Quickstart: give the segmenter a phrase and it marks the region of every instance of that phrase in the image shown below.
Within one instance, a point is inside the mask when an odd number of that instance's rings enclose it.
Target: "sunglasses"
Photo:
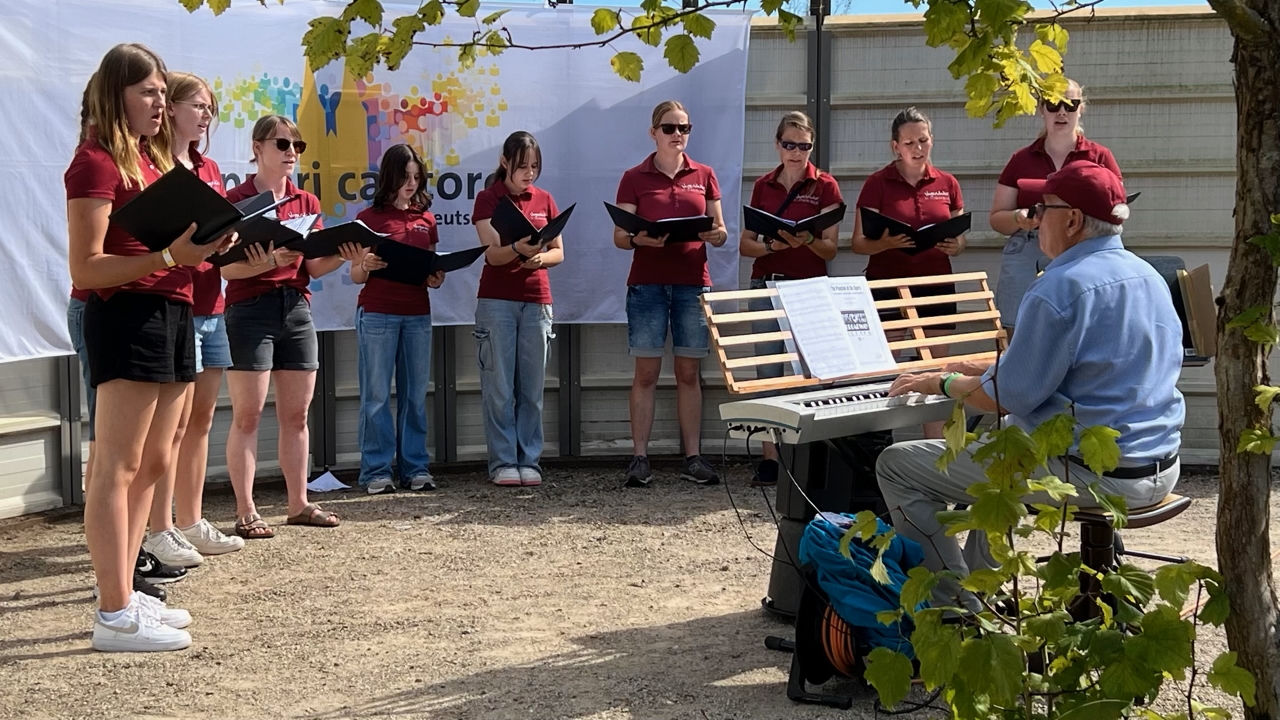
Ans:
[[[812,150],[814,146],[812,142],[797,142],[781,140],[778,142],[782,149],[789,151],[799,150],[807,152]]]
[[[689,135],[692,130],[692,124],[662,123],[656,127],[660,128],[663,134],[668,135],[672,135],[678,132],[683,135]]]
[[[291,145],[295,151],[299,155],[304,153],[307,147],[307,142],[300,140],[291,141],[284,138],[276,138],[274,141],[275,147],[281,152],[287,152]]]
[[[1069,112],[1074,112],[1078,110],[1082,104],[1082,100],[1078,99],[1070,99],[1057,102],[1044,101],[1043,106],[1048,112],[1055,113],[1065,109]]]
[[[1041,202],[1033,205],[1028,214],[1028,218],[1034,218],[1038,216],[1043,217],[1046,209],[1073,209],[1072,206],[1063,204],[1048,204]]]

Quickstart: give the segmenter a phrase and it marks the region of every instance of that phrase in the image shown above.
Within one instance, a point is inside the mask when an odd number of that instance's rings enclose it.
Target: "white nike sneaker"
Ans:
[[[106,621],[96,612],[91,644],[94,649],[105,652],[159,652],[180,650],[191,646],[191,637],[185,630],[173,628],[161,623],[157,617],[145,610],[135,601],[131,601],[121,617],[111,622]]]
[[[163,564],[187,568],[197,567],[203,563],[204,559],[200,552],[189,542],[184,535],[175,528],[157,533],[152,533],[143,541],[143,549],[153,554]]]
[[[132,602],[138,605],[144,613],[150,614],[166,626],[177,629],[184,629],[192,623],[192,618],[188,611],[181,609],[169,608],[166,603],[143,593],[135,591],[132,595]]]
[[[188,528],[179,529],[180,533],[196,551],[202,555],[218,555],[234,552],[243,549],[245,544],[242,538],[235,536],[227,536],[202,517],[196,524]]]

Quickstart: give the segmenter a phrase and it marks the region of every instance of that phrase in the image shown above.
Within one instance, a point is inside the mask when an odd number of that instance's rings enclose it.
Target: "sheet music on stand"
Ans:
[[[860,374],[891,371],[896,367],[878,318],[870,291],[864,278],[838,278],[817,277],[804,280],[778,282],[774,286],[799,353],[811,377],[827,381]]]

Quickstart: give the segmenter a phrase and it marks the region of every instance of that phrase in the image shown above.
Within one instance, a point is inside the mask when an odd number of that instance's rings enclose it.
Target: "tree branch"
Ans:
[[[1240,0],[1207,0],[1210,6],[1224,19],[1234,35],[1239,39],[1251,43],[1255,43],[1263,40],[1269,35],[1265,20],[1255,11],[1248,7]]]

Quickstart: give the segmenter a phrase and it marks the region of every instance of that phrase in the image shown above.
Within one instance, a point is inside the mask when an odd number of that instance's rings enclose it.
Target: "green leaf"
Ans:
[[[961,636],[959,628],[955,625],[942,623],[942,611],[935,609],[920,611],[915,618],[915,628],[910,639],[920,667],[919,675],[929,690],[949,684],[958,669],[961,652]]]
[[[1243,431],[1237,447],[1237,454],[1246,452],[1264,455],[1271,455],[1278,438],[1272,435],[1269,429],[1259,428],[1250,428]]]
[[[230,0],[208,0],[208,5],[214,16],[219,16],[230,7]]]
[[[491,25],[495,23],[510,10],[504,9],[490,14],[485,17],[481,21],[483,25]]]
[[[412,44],[414,37],[426,27],[426,22],[420,14],[414,14],[400,17],[393,20],[392,25],[394,29],[383,52],[383,57],[388,69],[393,71],[397,70],[413,46]]]
[[[988,568],[981,568],[971,572],[959,582],[962,587],[973,592],[986,595],[993,595],[999,592],[1006,579],[1004,574]]]
[[[1054,502],[1061,502],[1070,497],[1078,496],[1078,489],[1074,485],[1064,482],[1055,476],[1050,475],[1028,482],[1028,489],[1034,492],[1045,492]]]
[[[986,441],[976,448],[972,455],[973,462],[986,467],[986,477],[1004,486],[1009,486],[1016,480],[1027,477],[1041,463],[1037,458],[1037,445],[1028,433],[1017,425],[1011,425],[988,433]]]
[[[681,21],[684,31],[692,36],[707,39],[711,39],[714,31],[716,27],[716,23],[709,17],[701,13],[692,13],[683,17]]]
[[[1256,323],[1244,329],[1245,337],[1255,342],[1268,348],[1275,345],[1280,344],[1280,330],[1275,326],[1268,323]]]
[[[909,613],[915,613],[918,606],[929,599],[939,580],[938,576],[922,566],[917,566],[909,570],[907,579],[903,584],[900,594],[900,604]]]
[[[688,73],[699,61],[700,52],[691,36],[687,34],[674,34],[668,38],[665,44],[664,55],[671,67],[681,73]]]
[[[1054,552],[1045,563],[1039,567],[1037,574],[1045,583],[1047,589],[1076,585],[1080,564],[1080,557],[1078,553],[1065,554],[1061,552]]]
[[[1176,607],[1182,607],[1185,603],[1191,587],[1198,579],[1194,563],[1176,563],[1161,566],[1154,574],[1154,587],[1164,601]]]
[[[1216,658],[1207,677],[1208,681],[1228,694],[1239,696],[1247,706],[1253,707],[1256,703],[1256,684],[1255,679],[1251,673],[1236,664],[1237,652],[1225,652]]]
[[[969,688],[982,688],[996,705],[1010,705],[1021,690],[1021,682],[1025,669],[1024,656],[1011,637],[1000,633],[969,639],[963,641],[960,654],[960,662],[957,672]]]
[[[1082,430],[1080,442],[1080,450],[1081,456],[1085,463],[1094,474],[1100,476],[1104,473],[1116,469],[1120,458],[1120,451],[1116,440],[1120,435],[1119,431],[1103,426],[1092,426]]]
[[[970,75],[965,86],[966,94],[969,99],[966,105],[966,110],[971,117],[980,117],[986,114],[992,105],[995,93],[1000,89],[1000,82],[998,76],[990,72],[977,72]]]
[[[333,61],[343,56],[346,48],[346,42],[350,31],[349,22],[333,17],[318,17],[309,21],[309,29],[302,38],[302,43],[309,66],[313,71],[318,70]]]
[[[1181,619],[1179,610],[1167,605],[1161,605],[1143,616],[1141,634],[1126,641],[1126,655],[1131,655],[1149,668],[1158,672],[1168,673],[1177,677],[1192,664],[1192,645],[1195,634],[1191,621]]]
[[[419,10],[419,14],[428,25],[435,26],[442,22],[445,13],[442,0],[431,0]]]
[[[346,50],[346,68],[354,77],[363,77],[371,72],[379,56],[379,44],[382,36],[377,32],[373,32],[352,40]]]
[[[1162,684],[1163,676],[1136,659],[1128,652],[1124,652],[1106,664],[1098,679],[1100,687],[1109,697],[1132,698],[1145,697]]]
[[[1063,509],[1059,507],[1040,503],[1032,503],[1031,507],[1036,510],[1032,531],[1036,528],[1052,535],[1056,534],[1063,525]]]
[[[1254,236],[1248,239],[1247,243],[1263,249],[1268,252],[1273,264],[1280,264],[1280,232],[1274,230],[1267,234]]]
[[[1280,387],[1268,385],[1256,385],[1253,390],[1257,393],[1255,402],[1261,411],[1265,412],[1269,412],[1277,396],[1280,395]]]
[[[794,42],[796,37],[796,30],[802,23],[804,19],[800,16],[792,13],[781,7],[777,12],[778,23],[789,43]]]
[[[647,13],[656,13],[662,6],[662,0],[643,0],[641,3],[641,8]]]
[[[1102,582],[1102,586],[1105,591],[1117,596],[1131,600],[1140,605],[1145,605],[1151,598],[1155,589],[1153,576],[1135,565],[1124,563],[1116,570],[1106,575]]]
[[[380,0],[351,0],[342,13],[342,18],[349,23],[358,19],[376,28],[381,27],[383,16],[383,7]]]
[[[1022,501],[1022,494],[1015,490],[1000,490],[989,487],[978,495],[969,508],[975,525],[991,534],[1003,534],[1019,522],[1026,513],[1026,508]]]
[[[785,0],[762,0],[761,5],[761,10],[767,15],[773,15],[781,9]]]
[[[591,19],[591,25],[594,31],[598,35],[603,35],[619,27],[620,21],[619,15],[617,11],[606,8],[597,8],[593,13]]]
[[[1199,620],[1209,625],[1220,626],[1224,624],[1230,612],[1229,600],[1222,584],[1215,582],[1206,582],[1206,588],[1209,593],[1210,597],[1198,614]]]
[[[1101,508],[1110,514],[1113,528],[1120,529],[1126,526],[1128,514],[1127,504],[1123,497],[1104,493],[1098,482],[1093,482],[1088,487],[1090,493]]]
[[[1028,52],[1040,72],[1045,74],[1061,72],[1063,65],[1062,57],[1059,51],[1044,42],[1036,40],[1028,47]]]
[[[886,707],[891,708],[906,698],[910,688],[913,670],[911,662],[906,656],[883,647],[877,647],[868,654],[863,678],[876,689],[881,703]]]
[[[653,15],[636,16],[632,21],[631,26],[636,36],[643,42],[654,47],[658,47],[661,43],[663,31],[663,27],[660,19]]]
[[[877,621],[883,625],[888,626],[902,619],[904,612],[901,608],[894,610],[878,611],[875,616]]]
[[[924,14],[925,20],[924,27],[926,35],[926,43],[931,47],[939,47],[947,44],[954,38],[966,32],[970,20],[969,7],[968,3],[937,2],[929,2],[929,6]]]
[[[1227,323],[1225,327],[1232,328],[1245,328],[1260,322],[1269,317],[1272,310],[1271,306],[1263,305],[1249,307]]]
[[[483,37],[481,43],[486,48],[488,52],[496,56],[503,53],[508,45],[506,38],[500,30],[496,29],[487,32]]]
[[[480,5],[479,0],[460,0],[455,11],[459,16],[466,17],[475,17],[479,9]]]
[[[477,58],[477,45],[473,43],[468,43],[459,47],[459,65],[464,69],[468,69],[474,66]]]
[[[1049,43],[1055,46],[1059,52],[1065,54],[1067,49],[1069,35],[1066,29],[1060,25],[1055,24],[1042,24],[1036,26],[1036,34],[1039,40],[1045,43]]]
[[[1031,436],[1038,446],[1043,457],[1048,458],[1065,455],[1074,443],[1076,422],[1075,418],[1066,413],[1060,413],[1053,416],[1036,427]]]
[[[948,420],[944,424],[943,431],[945,443],[945,449],[935,463],[935,467],[941,472],[946,472],[946,468],[959,457],[976,438],[976,434],[967,432],[967,421],[963,401],[956,401]]]
[[[1071,616],[1065,611],[1058,610],[1048,614],[1029,617],[1024,623],[1024,627],[1027,632],[1050,643],[1054,643],[1065,635],[1067,622],[1072,622]]]
[[[1122,717],[1125,710],[1131,705],[1132,701],[1113,699],[1095,699],[1078,705],[1058,716],[1056,720],[1114,720]]]
[[[887,568],[883,560],[883,550],[877,556],[869,571],[873,579],[883,585],[888,585],[891,581]]]
[[[1270,222],[1275,226],[1280,226],[1280,213],[1270,215]]]
[[[193,13],[204,5],[204,0],[179,0],[180,4],[189,12]]]
[[[949,64],[948,69],[955,80],[981,70],[989,56],[993,42],[990,34],[983,34],[976,37],[970,38],[966,37],[963,45],[958,51],[954,60]]]
[[[1207,706],[1192,698],[1190,705],[1193,713],[1205,716],[1206,720],[1231,720],[1231,713],[1223,708]]]

